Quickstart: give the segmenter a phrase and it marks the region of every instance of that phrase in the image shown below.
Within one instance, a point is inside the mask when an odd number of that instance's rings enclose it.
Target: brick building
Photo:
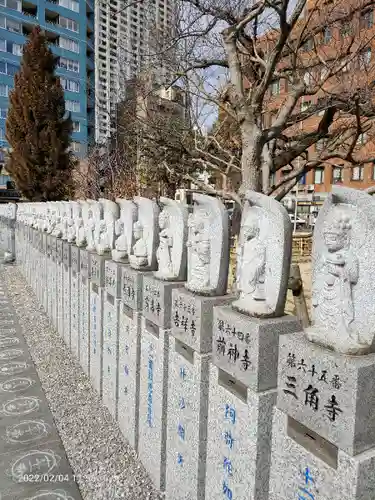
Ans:
[[[322,84],[322,89],[313,95],[303,96],[294,110],[302,112],[321,103],[330,95],[344,95],[346,88],[350,94],[353,88],[368,88],[375,83],[375,40],[374,7],[367,7],[361,10],[360,3],[364,0],[321,0],[317,8],[317,0],[307,2],[303,18],[300,22],[301,27],[307,19],[312,19],[310,12],[315,9],[311,30],[312,35],[298,51],[298,57],[309,66],[308,59],[319,53],[328,61],[335,60],[342,61],[346,56],[349,62],[339,73]],[[307,172],[284,200],[289,210],[294,210],[296,197],[298,201],[298,213],[306,215],[316,212],[335,183],[358,189],[365,189],[375,184],[375,164],[361,164],[353,167],[343,161],[335,159],[329,163],[314,168]],[[263,126],[267,128],[271,126],[281,106],[290,94],[286,80],[274,80],[270,88],[263,108],[264,112],[262,118]],[[357,158],[375,156],[375,131],[367,130],[359,136],[355,150]],[[292,133],[316,131],[324,111],[324,107],[320,112],[316,113],[289,129]],[[358,3],[358,11],[350,21],[329,23],[329,16],[333,9],[345,9],[354,4],[356,9]],[[306,71],[305,78],[324,80],[324,65]],[[324,141],[319,141],[308,149],[309,161],[317,158],[324,147]],[[268,32],[260,42],[260,46],[270,44],[271,49],[274,42],[272,33]],[[346,117],[340,114],[332,126],[342,126]],[[290,171],[292,167],[285,167],[276,173],[276,179]],[[229,180],[232,186],[236,189],[242,180],[238,177]],[[223,179],[217,179],[221,187],[229,187]],[[219,114],[219,123],[226,114],[223,110]],[[300,28],[296,27],[296,37]]]

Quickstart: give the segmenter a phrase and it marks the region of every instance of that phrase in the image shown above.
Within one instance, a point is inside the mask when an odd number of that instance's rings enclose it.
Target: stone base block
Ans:
[[[89,321],[90,333],[90,376],[93,386],[97,391],[101,398],[102,394],[102,383],[103,361],[103,288],[95,284],[91,283],[90,288],[90,313]]]
[[[135,270],[128,265],[123,265],[121,271],[121,299],[123,303],[132,309],[138,311],[142,311],[142,301],[143,279],[144,276],[153,276],[153,272],[147,272],[139,271]]]
[[[158,280],[151,274],[150,274],[143,277],[142,306],[142,312],[143,316],[161,328],[166,329],[171,328],[172,312],[172,290],[184,287],[184,282],[171,282]]]
[[[80,350],[80,335],[79,331],[80,319],[80,283],[81,279],[79,275],[72,268],[71,277],[71,288],[70,286],[71,294],[70,302],[71,320],[71,336],[71,352],[73,353],[77,360],[79,360]]]
[[[110,256],[106,255],[101,256],[93,252],[89,252],[89,277],[92,283],[104,288],[105,280],[105,265],[106,261],[110,259]]]
[[[87,277],[81,277],[79,288],[79,338],[79,360],[82,368],[88,377],[90,373],[90,300],[90,283]]]
[[[139,457],[149,474],[155,485],[159,490],[164,491],[165,487],[166,461],[166,436],[167,414],[168,368],[168,351],[170,330],[162,330],[142,317],[141,332],[140,382],[139,438],[138,451]]]
[[[205,484],[208,406],[209,372],[210,354],[200,355],[177,339],[171,337],[169,348],[168,403],[167,424],[167,457],[166,480],[166,497],[170,499],[189,500],[203,500],[205,496]]]
[[[280,337],[277,407],[299,422],[329,441],[350,455],[355,455],[375,446],[375,354],[356,356],[346,356],[329,350],[308,341],[303,334],[291,334]]]
[[[104,290],[103,317],[103,371],[102,394],[103,402],[110,412],[114,419],[117,419],[118,395],[118,361],[119,339],[119,300],[115,298]]]
[[[88,279],[89,279],[89,253],[87,250],[80,248],[79,251],[79,265],[80,273],[81,277]]]
[[[294,420],[278,409],[275,409],[273,422],[272,443],[272,460],[269,491],[269,500],[288,500],[292,499],[311,500],[371,500],[375,498],[375,449],[369,450],[354,457],[350,456]]]
[[[105,261],[105,290],[115,298],[115,299],[119,299],[121,296],[121,277],[123,264],[110,260]]]
[[[118,420],[119,426],[125,438],[136,451],[138,450],[139,420],[139,396],[140,374],[140,348],[141,314],[128,307],[120,301],[119,320],[119,347],[118,382],[119,386],[118,393]]]
[[[206,486],[206,500],[215,500],[222,498],[244,500],[268,500],[268,491],[271,456],[272,428],[272,418],[273,410],[276,400],[276,391],[272,390],[256,393],[239,382],[232,379],[224,372],[211,364],[210,372],[209,407],[207,447]]]
[[[212,342],[213,310],[214,306],[224,305],[229,303],[233,300],[234,296],[209,297],[199,296],[190,292],[184,288],[178,288],[173,290],[172,295],[172,335],[199,353],[208,353],[212,351]]]
[[[63,263],[63,326],[64,340],[67,346],[71,349],[71,267],[66,267]]]
[[[263,319],[253,318],[236,311],[230,306],[214,307],[212,363],[251,389],[256,392],[276,388],[277,384],[277,375],[279,340],[282,335],[301,331],[301,325],[295,316],[285,316],[278,318]]]

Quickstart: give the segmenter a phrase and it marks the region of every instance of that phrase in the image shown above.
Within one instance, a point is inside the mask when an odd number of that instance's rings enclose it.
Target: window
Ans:
[[[59,63],[59,67],[73,72],[79,73],[79,62],[77,61],[61,57],[60,56]]]
[[[78,33],[79,31],[79,26],[77,22],[68,18],[67,18],[60,16],[59,17],[59,25],[67,29]]]
[[[310,86],[312,82],[313,78],[312,79],[312,74],[308,71],[306,71],[304,75],[304,81],[307,86]]]
[[[357,145],[361,146],[362,145],[366,144],[366,143],[368,139],[368,137],[366,133],[361,133],[363,134],[360,134],[357,141]]]
[[[75,12],[79,12],[79,2],[75,0],[59,0],[59,5],[71,10]]]
[[[271,95],[278,95],[280,92],[280,80],[275,80],[271,83],[270,87],[270,91]]]
[[[63,88],[65,90],[78,93],[80,91],[80,87],[78,82],[77,81],[64,78],[60,78],[60,81]]]
[[[21,56],[22,54],[22,45],[14,43],[11,44],[12,48],[12,52],[14,55]]]
[[[361,70],[363,70],[367,68],[371,61],[371,48],[369,47],[360,52],[359,57],[359,66]]]
[[[368,29],[372,28],[373,24],[373,11],[371,10],[366,10],[360,14],[360,29]]]
[[[0,16],[0,27],[12,32],[21,33],[22,29],[21,23],[14,21],[9,19],[4,16]]]
[[[339,183],[341,183],[343,179],[342,178],[342,168],[340,167],[334,167],[333,170],[333,182],[334,184]]]
[[[0,96],[7,97],[8,97],[9,91],[9,86],[4,84],[0,84]]]
[[[316,168],[314,172],[314,183],[317,184],[323,184],[324,182],[324,168]]]
[[[8,109],[6,108],[0,108],[0,118],[5,119],[7,117],[7,113]]]
[[[301,49],[303,52],[307,52],[313,49],[314,43],[312,38],[310,38],[302,44]]]
[[[76,152],[74,153],[79,153],[81,149],[81,144],[75,141],[72,141],[71,145],[72,151]]]
[[[4,141],[5,139],[5,130],[4,128],[0,128],[0,140]]]
[[[307,100],[308,101],[301,102],[301,110],[302,112],[307,110],[311,105],[311,101]]]
[[[329,27],[325,27],[322,33],[322,41],[324,44],[328,44],[331,41],[332,37],[331,29]]]
[[[12,64],[4,62],[5,61],[0,61],[0,73],[3,74],[7,74],[13,76],[15,75],[19,68],[16,66]]]
[[[79,53],[79,43],[73,40],[62,37],[60,37],[59,40],[59,45],[60,47],[74,52]]]
[[[78,121],[73,121],[72,124],[72,131],[75,132],[80,132],[80,122]]]
[[[373,163],[373,167],[372,176],[373,180],[375,180],[375,163]]]
[[[65,106],[67,111],[76,112],[80,112],[80,102],[78,101],[66,100]]]
[[[354,166],[356,167],[352,167],[352,173],[351,177],[353,181],[363,181],[364,177],[364,167],[362,166]]]
[[[21,11],[21,1],[17,0],[0,0],[0,5],[14,10]]]
[[[5,52],[7,51],[7,44],[5,39],[0,39],[0,51]]]

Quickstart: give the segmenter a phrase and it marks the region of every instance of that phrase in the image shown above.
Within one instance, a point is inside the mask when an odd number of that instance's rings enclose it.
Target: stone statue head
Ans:
[[[347,246],[350,239],[351,225],[349,216],[339,209],[333,209],[331,213],[327,218],[324,225],[323,230],[324,241],[329,252],[335,252],[341,250]]]

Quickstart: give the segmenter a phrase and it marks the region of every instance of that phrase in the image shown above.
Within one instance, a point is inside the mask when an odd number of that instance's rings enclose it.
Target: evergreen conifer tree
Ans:
[[[76,160],[69,149],[72,124],[70,117],[65,110],[64,94],[59,78],[55,76],[56,61],[48,45],[47,40],[40,27],[35,27],[24,47],[20,70],[15,76],[15,85],[10,95],[10,105],[6,125],[6,137],[10,146],[9,160],[6,167],[24,198],[35,201],[60,200],[70,196],[72,187],[72,170],[75,166]]]

